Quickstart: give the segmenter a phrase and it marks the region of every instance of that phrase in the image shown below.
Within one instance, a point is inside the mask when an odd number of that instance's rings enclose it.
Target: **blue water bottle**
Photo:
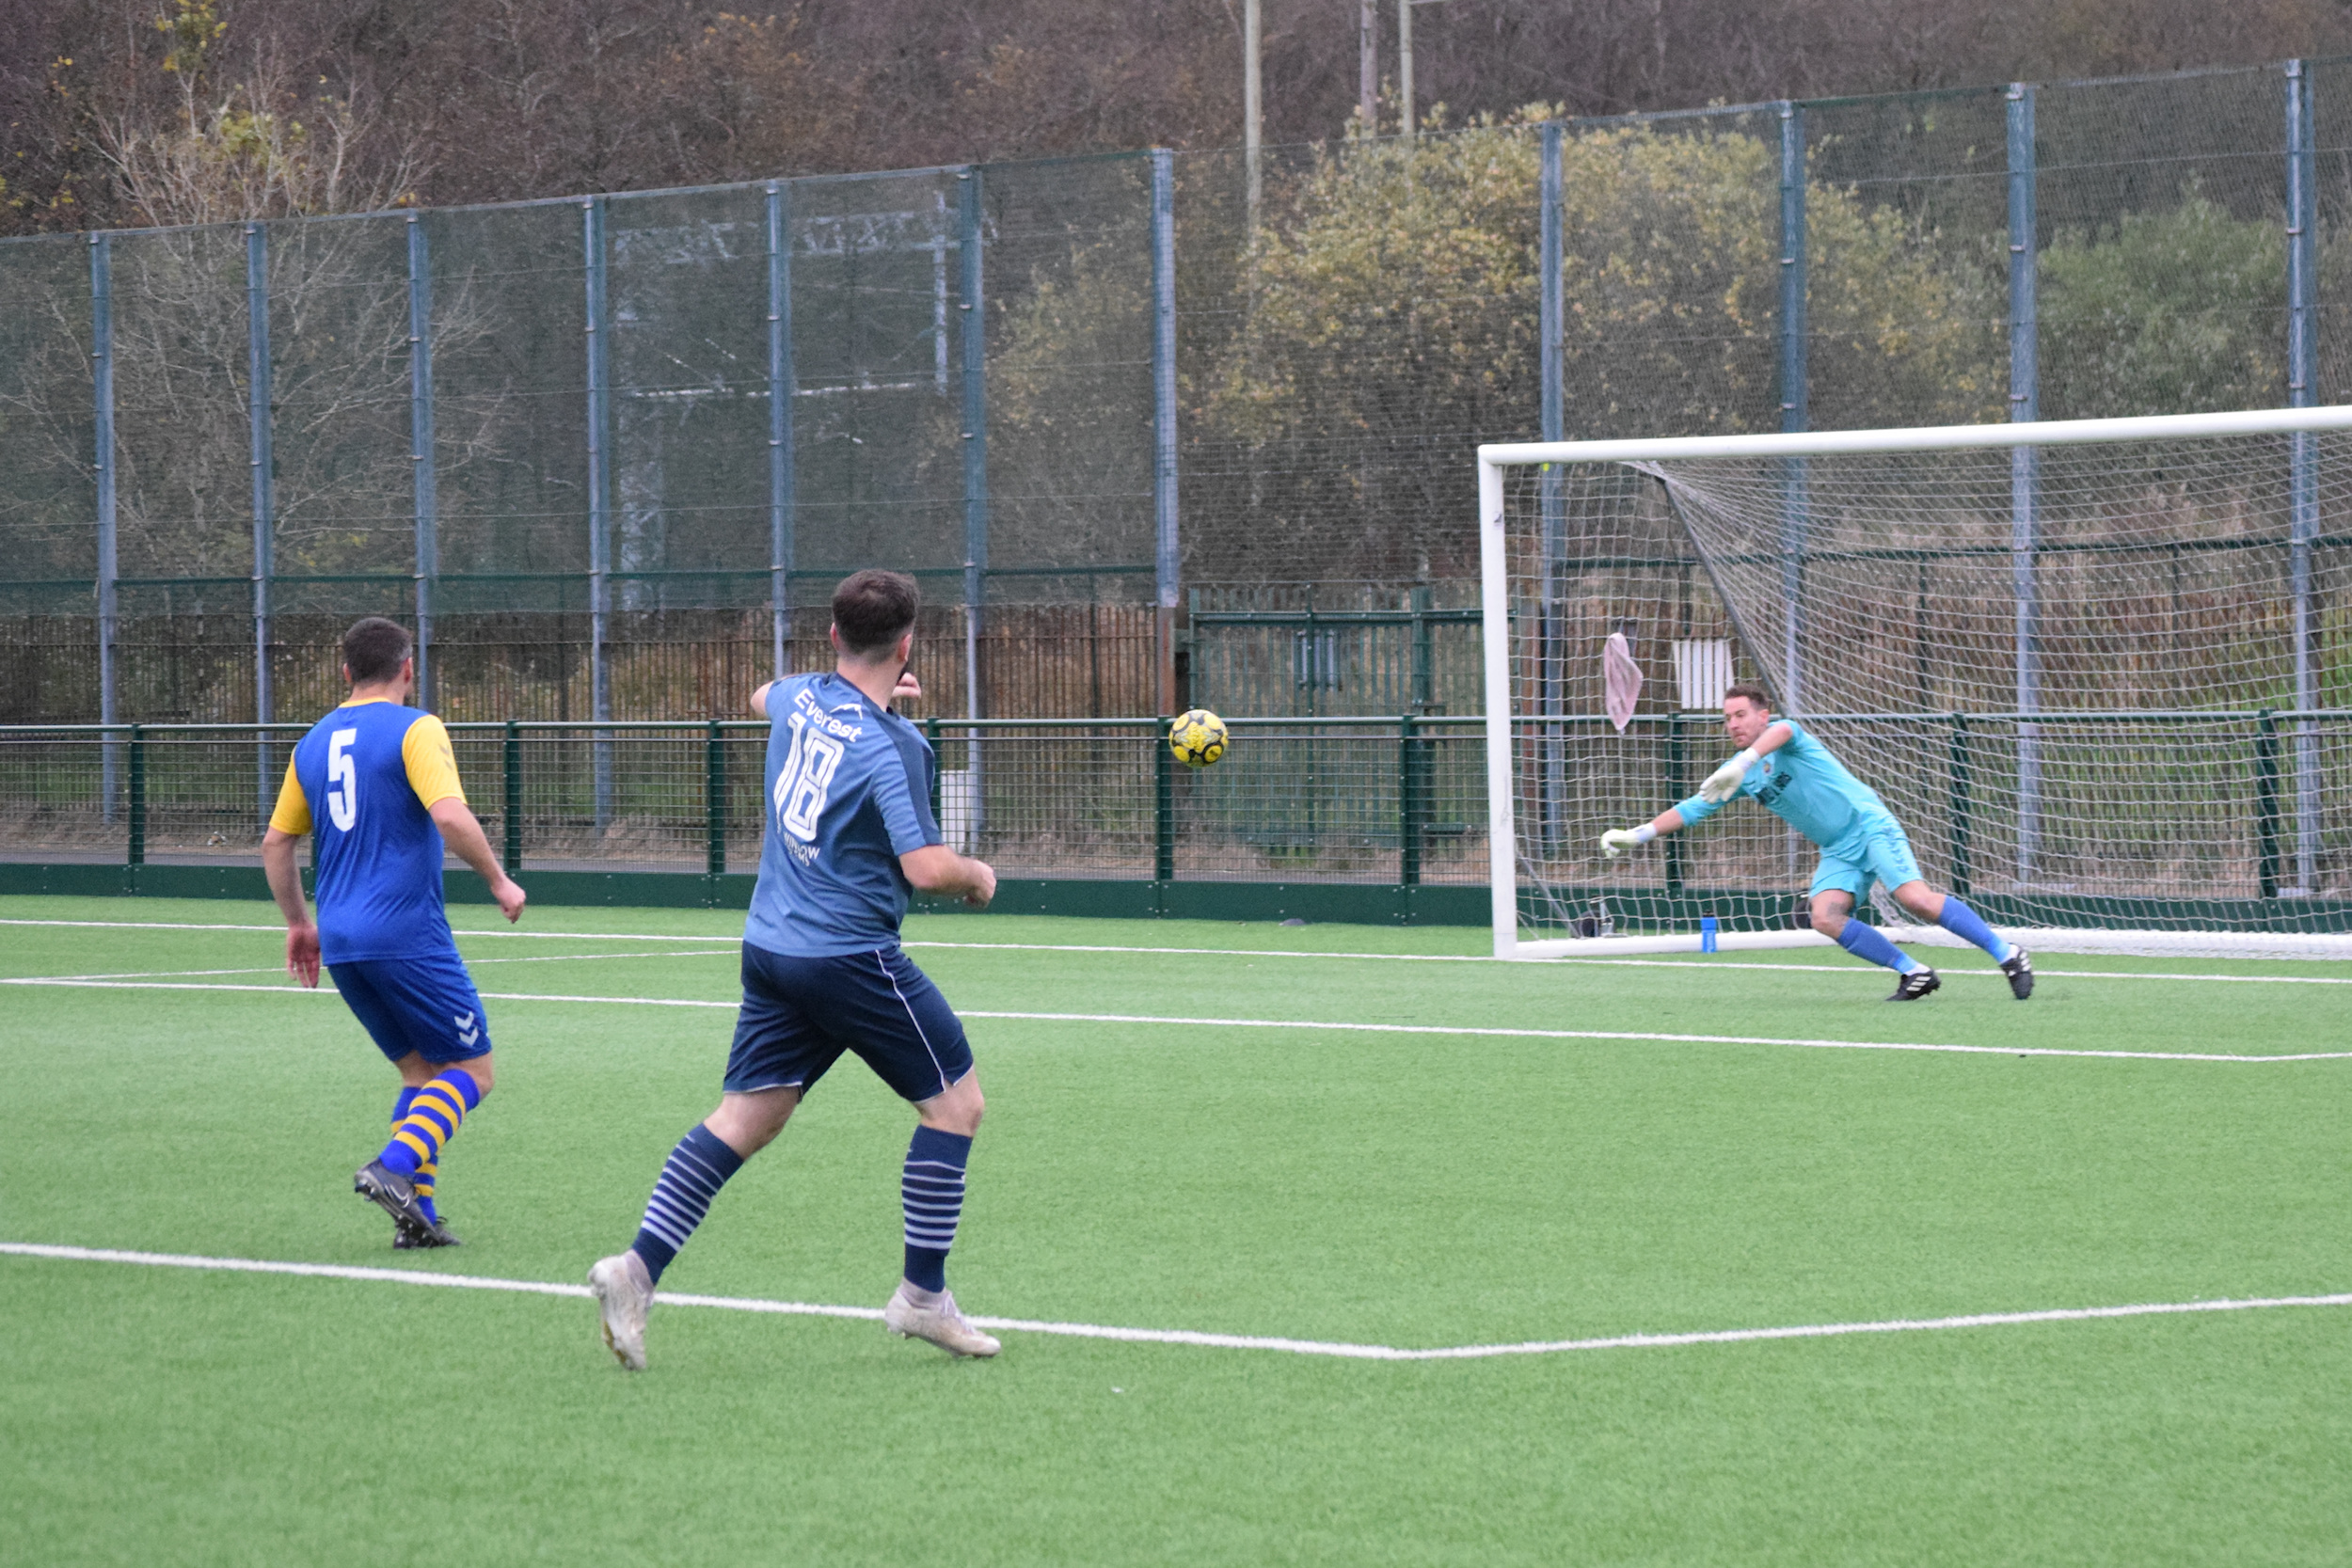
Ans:
[[[1718,951],[1718,920],[1713,914],[1704,914],[1700,925],[1701,949],[1702,953],[1712,953]]]

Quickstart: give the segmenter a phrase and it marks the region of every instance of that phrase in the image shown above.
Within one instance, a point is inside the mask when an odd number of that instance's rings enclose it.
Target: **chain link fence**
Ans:
[[[727,718],[759,679],[825,660],[823,599],[841,572],[870,563],[913,570],[925,587],[918,719],[1101,721],[1204,705],[1239,719],[1330,720],[1446,721],[1478,711],[1472,448],[1485,439],[1708,434],[2248,408],[2352,400],[2352,62],[2328,60],[2136,80],[2026,86],[1580,120],[1525,115],[1401,138],[894,172],[521,204],[0,242],[0,722],[190,724],[307,720],[336,698],[335,638],[359,613],[392,613],[420,629],[427,701],[452,721],[611,725]],[[1250,792],[1238,771],[1181,783],[1180,810],[1226,814],[1183,841],[1207,876],[1353,875],[1403,850],[1385,803],[1358,830],[1315,790]],[[1738,641],[1674,549],[1638,570],[1597,575],[1572,614],[1579,646],[1635,622],[1637,658],[1661,671],[1672,641]],[[2227,694],[2230,706],[2344,707],[2352,531],[2330,506],[2309,543],[2315,689]],[[983,820],[1027,820],[997,784],[1017,775],[1123,778],[1102,728],[995,735],[1019,765],[979,768]],[[1060,809],[1013,835],[1041,866],[1133,863],[1132,841]],[[626,746],[587,774],[592,832],[671,816],[635,806]],[[251,786],[212,833],[251,836],[273,784],[246,743],[187,740]],[[2210,663],[2285,612],[2259,602],[2194,626]],[[1919,669],[1875,706],[1951,706]],[[1361,760],[1300,763],[1317,777],[1402,778]],[[1338,735],[1313,738],[1314,759],[1349,755]],[[118,772],[90,799],[127,800]]]

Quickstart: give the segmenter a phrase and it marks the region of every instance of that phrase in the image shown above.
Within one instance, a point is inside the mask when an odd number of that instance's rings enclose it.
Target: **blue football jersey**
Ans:
[[[427,807],[440,799],[462,798],[445,728],[431,714],[385,700],[337,707],[297,742],[272,824],[286,832],[310,832],[322,960],[333,964],[455,951],[443,906],[444,840]]]
[[[897,857],[943,841],[930,804],[936,759],[917,727],[876,704],[835,673],[788,677],[771,686],[767,699],[772,727],[766,758],[766,825],[761,864],[744,935],[749,943],[784,955],[830,957],[895,947],[911,890]]]
[[[1792,738],[1748,768],[1738,792],[1758,801],[1782,817],[1816,846],[1825,847],[1838,843],[1858,827],[1894,820],[1881,799],[1839,763],[1830,751],[1791,720],[1776,717],[1774,721],[1788,725]],[[1695,824],[1729,802],[1710,803],[1694,795],[1677,806],[1686,824]]]

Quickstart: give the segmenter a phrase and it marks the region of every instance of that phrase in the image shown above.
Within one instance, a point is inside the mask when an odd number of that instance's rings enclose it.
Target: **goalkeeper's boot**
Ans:
[[[411,1245],[437,1244],[420,1240],[430,1235],[435,1226],[425,1214],[410,1182],[377,1161],[372,1161],[354,1174],[354,1190],[384,1210],[393,1220],[400,1232],[409,1237]]]
[[[1941,981],[1935,971],[1923,967],[1901,976],[1896,989],[1885,1000],[1896,1002],[1908,1002],[1919,1000],[1940,989]]]
[[[461,1239],[449,1229],[445,1221],[437,1216],[428,1221],[429,1231],[422,1234],[413,1234],[405,1229],[396,1227],[392,1246],[396,1250],[428,1249],[463,1244]]]
[[[911,1286],[903,1279],[883,1310],[884,1326],[898,1337],[921,1338],[957,1356],[992,1357],[1001,1350],[1000,1341],[974,1327],[960,1310],[950,1291],[941,1291],[926,1306],[917,1300]]]
[[[2010,958],[2001,962],[2000,969],[2008,979],[2013,998],[2020,1001],[2027,1000],[2034,990],[2034,974],[2029,954],[2021,947],[2014,947]]]
[[[607,1346],[626,1369],[642,1371],[645,1366],[644,1338],[647,1316],[655,1294],[653,1281],[643,1259],[632,1249],[599,1260],[591,1269],[587,1282],[599,1304],[601,1334]]]

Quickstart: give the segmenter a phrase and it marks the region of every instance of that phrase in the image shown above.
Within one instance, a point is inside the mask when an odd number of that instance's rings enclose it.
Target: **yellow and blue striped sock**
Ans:
[[[480,1102],[480,1091],[472,1076],[462,1069],[451,1067],[416,1091],[406,1115],[396,1127],[379,1160],[387,1169],[411,1180],[421,1171],[432,1171],[443,1148],[462,1124],[466,1113]]]
[[[410,1178],[412,1189],[418,1197],[419,1205],[428,1219],[438,1220],[434,1199],[437,1161],[422,1163]],[[405,1118],[419,1091],[417,1087],[405,1085],[396,1098],[390,1119],[395,1132]]]

